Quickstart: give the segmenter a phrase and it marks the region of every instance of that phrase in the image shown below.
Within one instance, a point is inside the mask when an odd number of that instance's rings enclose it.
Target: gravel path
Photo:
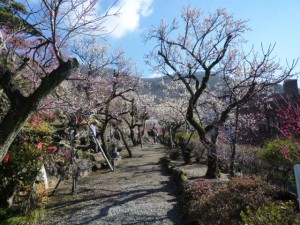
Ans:
[[[69,195],[71,184],[62,186],[55,195],[54,203],[47,207],[47,218],[45,224],[66,224],[70,225],[97,224],[117,225],[122,224],[149,224],[153,225],[164,224],[180,224],[179,219],[179,211],[175,194],[175,190],[169,178],[163,171],[159,163],[159,158],[163,156],[164,152],[164,147],[160,145],[150,145],[141,150],[137,149],[133,152],[133,158],[124,158],[118,166],[115,172],[107,172],[100,171],[80,180],[78,186],[78,194],[74,196]]]

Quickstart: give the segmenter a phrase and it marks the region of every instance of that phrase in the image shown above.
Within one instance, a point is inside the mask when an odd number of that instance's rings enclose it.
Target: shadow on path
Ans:
[[[159,164],[159,159],[164,155],[164,147],[160,145],[150,145],[141,150],[134,151],[136,157],[123,159],[120,165],[115,172],[94,174],[80,181],[78,187],[78,193],[74,197],[63,194],[61,194],[59,189],[56,197],[61,199],[45,208],[50,212],[48,221],[44,224],[75,224],[79,225],[92,224],[180,224],[179,208],[177,203],[176,190],[166,174]]]

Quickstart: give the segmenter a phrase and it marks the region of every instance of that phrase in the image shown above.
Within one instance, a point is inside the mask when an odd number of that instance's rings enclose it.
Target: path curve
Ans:
[[[66,195],[70,190],[62,188],[56,193],[56,198],[60,199],[59,203],[55,203],[47,207],[47,218],[44,224],[50,225],[51,224],[83,225],[87,224],[92,225],[105,225],[134,224],[138,225],[143,224],[149,224],[153,225],[164,224],[168,225],[175,224],[180,224],[179,217],[179,210],[175,193],[175,189],[168,177],[163,171],[159,163],[159,159],[164,155],[164,148],[161,144],[145,146],[143,150],[137,149],[133,151],[133,158],[124,158],[116,169],[116,172],[106,172],[100,171],[80,180],[78,186],[78,194],[75,196]],[[70,184],[66,187],[70,188]]]

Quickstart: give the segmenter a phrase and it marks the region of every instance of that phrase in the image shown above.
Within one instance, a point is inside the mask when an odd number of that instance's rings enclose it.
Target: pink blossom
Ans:
[[[44,161],[44,156],[42,154],[39,158],[39,161]]]
[[[47,150],[51,152],[55,151],[57,148],[56,146],[50,146],[46,148],[48,149]]]
[[[38,144],[38,149],[42,150],[43,146],[43,144],[44,143],[40,142]]]

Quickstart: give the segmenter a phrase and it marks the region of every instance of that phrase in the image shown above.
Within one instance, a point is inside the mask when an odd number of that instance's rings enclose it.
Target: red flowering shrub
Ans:
[[[26,144],[22,146],[18,145],[12,145],[9,151],[9,158],[8,158],[0,163],[0,202],[2,205],[6,205],[6,201],[9,197],[13,196],[16,192],[24,187],[28,186],[32,186],[34,181],[39,173],[42,164],[43,156],[43,151],[39,150],[36,145],[30,145]]]
[[[217,180],[207,179],[199,178],[201,179],[197,179],[190,181],[184,190],[183,194],[181,197],[181,206],[183,217],[190,218],[194,213],[198,211],[199,205],[203,202],[216,191],[217,188],[222,187],[222,183],[218,182]]]
[[[258,178],[250,177],[239,177],[231,180],[226,183],[221,184],[213,180],[206,180],[202,179],[189,184],[185,191],[183,199],[185,203],[184,217],[186,221],[193,220],[198,220],[202,224],[210,225],[223,224],[238,225],[241,221],[240,213],[248,207],[256,211],[262,204],[269,204],[275,201],[279,201],[282,192],[281,190],[270,185]]]
[[[20,189],[29,193],[38,175],[41,167],[49,154],[57,148],[51,145],[52,139],[51,135],[53,134],[54,130],[47,123],[39,123],[39,127],[27,124],[19,134],[10,148],[8,153],[0,164],[0,204],[7,206],[7,199],[18,194]]]

